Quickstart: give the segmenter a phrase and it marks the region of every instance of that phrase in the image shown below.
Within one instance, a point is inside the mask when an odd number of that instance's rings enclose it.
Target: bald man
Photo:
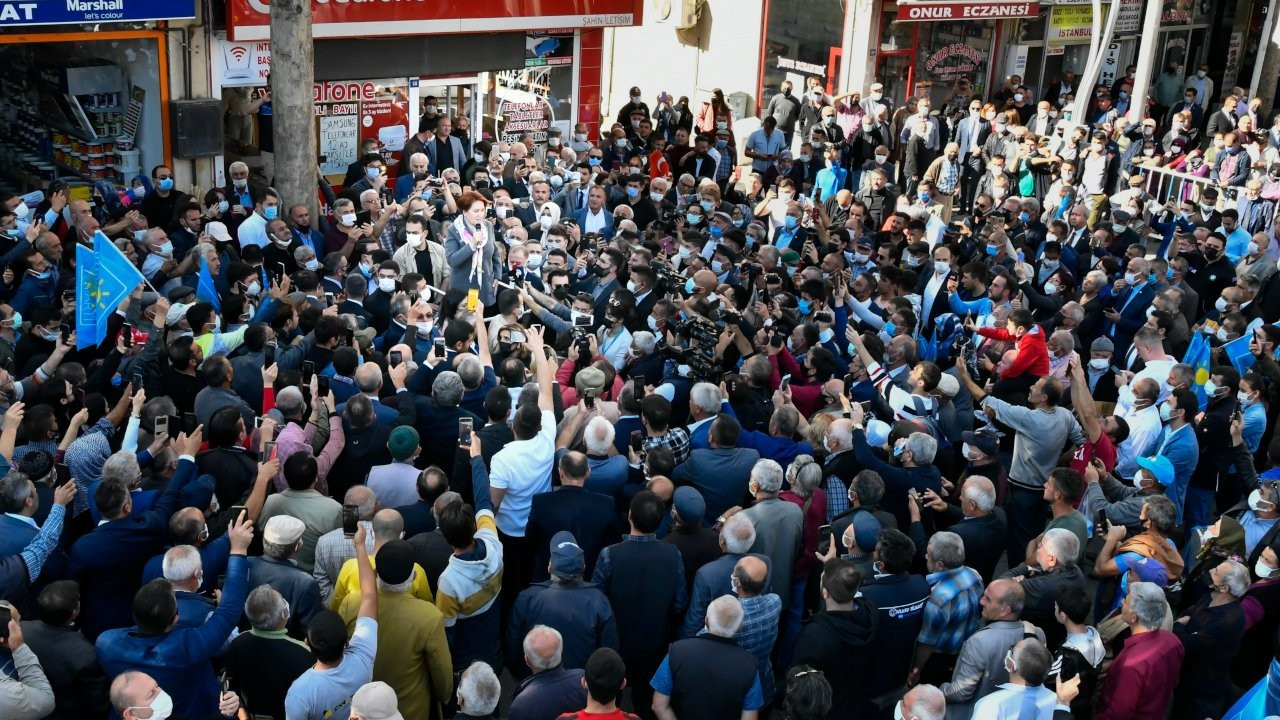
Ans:
[[[540,720],[581,710],[586,704],[587,696],[582,669],[567,669],[562,665],[563,638],[556,629],[542,625],[536,625],[526,635],[523,642],[523,655],[525,664],[533,674],[519,683],[513,692],[509,713],[510,720]]]
[[[391,509],[383,509],[374,514],[372,522],[374,541],[374,552],[370,557],[370,562],[376,567],[377,553],[387,542],[403,538],[403,519],[397,510]],[[358,594],[361,589],[356,557],[345,562],[338,576],[334,591],[329,603],[329,608],[336,611],[341,607],[343,599],[349,594]],[[410,593],[413,597],[434,604],[434,598],[430,590],[426,572],[419,564],[415,562]]]
[[[743,609],[743,631],[738,638],[739,645],[753,654],[756,658],[765,703],[772,702],[776,689],[770,659],[771,650],[777,638],[782,608],[781,598],[767,589],[769,569],[759,557],[744,556],[736,563],[731,579],[731,584]]]

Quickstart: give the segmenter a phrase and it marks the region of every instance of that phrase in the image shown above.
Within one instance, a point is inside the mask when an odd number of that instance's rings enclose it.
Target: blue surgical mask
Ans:
[[[997,256],[999,252],[998,246],[986,245],[986,255],[992,257]]]
[[[1166,280],[1173,280],[1174,276],[1174,272],[1172,268],[1167,268],[1165,274]]]
[[[686,213],[686,222],[691,225],[697,225],[701,220],[701,215],[696,213]]]
[[[927,192],[920,192],[919,195],[919,199],[921,203],[928,204],[931,198],[931,194]]]
[[[723,234],[723,228],[714,225],[709,228],[710,236],[714,238],[720,238]]]
[[[727,140],[720,139],[716,141],[716,148],[723,149],[727,147]]]
[[[810,311],[810,304],[808,300],[804,299],[800,299],[798,302],[798,307],[800,314],[804,315],[808,315]]]
[[[163,191],[170,191],[174,186],[174,182],[172,178],[163,178],[158,181],[158,188]]]
[[[1019,220],[1024,223],[1029,222],[1030,220],[1030,214],[1024,211],[1019,214]]]
[[[596,157],[588,157],[588,163],[590,167],[596,167],[600,165],[603,159]]]
[[[635,199],[639,197],[640,193],[640,189],[633,186],[628,186],[625,191],[629,199]]]
[[[717,275],[721,274],[724,270],[724,263],[714,259],[711,263],[711,268]]]
[[[788,215],[785,219],[785,227],[788,229],[793,229],[797,227],[799,220],[797,217]]]
[[[684,288],[686,294],[691,295],[694,293],[694,289],[695,287],[693,278],[687,278]]]
[[[369,168],[366,172],[368,179],[372,181],[377,179],[381,173],[380,169],[376,168]]]
[[[893,456],[896,458],[900,458],[905,450],[905,443],[903,443],[894,445]]]
[[[896,331],[896,324],[890,321],[885,323],[883,327],[884,332],[890,336],[893,337]]]
[[[263,213],[263,217],[267,220],[273,220],[277,219],[278,215],[278,206],[269,206],[264,208]]]
[[[712,200],[701,200],[699,204],[705,212],[711,212],[715,206]]]
[[[229,209],[229,201],[223,200],[218,203],[218,213],[226,213]]]

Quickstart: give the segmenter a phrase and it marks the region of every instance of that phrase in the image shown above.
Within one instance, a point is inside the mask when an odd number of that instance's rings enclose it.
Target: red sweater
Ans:
[[[1033,325],[1022,337],[1018,338],[1003,328],[979,328],[978,332],[981,336],[997,340],[1016,341],[1017,355],[1012,364],[998,375],[1003,380],[1027,374],[1037,377],[1049,375],[1050,365],[1045,336],[1039,325]]]

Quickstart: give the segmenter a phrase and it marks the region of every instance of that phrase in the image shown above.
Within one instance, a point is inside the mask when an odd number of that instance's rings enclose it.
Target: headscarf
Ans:
[[[1245,533],[1243,528],[1237,520],[1227,515],[1222,515],[1219,520],[1219,535],[1207,539],[1202,545],[1196,556],[1197,562],[1210,555],[1225,559],[1245,557]]]

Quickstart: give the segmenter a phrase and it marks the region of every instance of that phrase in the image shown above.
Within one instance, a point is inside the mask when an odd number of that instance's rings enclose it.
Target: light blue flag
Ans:
[[[98,332],[97,313],[96,304],[93,298],[98,286],[98,259],[92,249],[82,244],[76,243],[76,333],[78,350],[99,345],[102,339]]]
[[[200,268],[198,276],[198,282],[196,290],[196,295],[199,300],[211,303],[216,313],[217,312],[221,313],[220,298],[217,292],[214,281],[208,266],[207,258],[202,257],[200,261]]]
[[[98,343],[105,339],[108,321],[111,315],[125,298],[139,285],[146,282],[144,276],[120,250],[99,230],[94,237],[94,251],[97,267],[96,277],[89,283],[85,284],[88,299],[93,306],[93,316],[96,323]],[[78,251],[77,258],[85,254]]]
[[[1249,349],[1250,342],[1254,337],[1253,333],[1247,333],[1241,337],[1222,345],[1225,355],[1238,372],[1243,374],[1254,365],[1256,359]]]
[[[1204,389],[1204,385],[1210,378],[1210,347],[1207,337],[1204,333],[1196,332],[1190,342],[1183,362],[1191,366],[1193,371],[1192,389],[1196,392],[1201,411],[1207,407],[1207,399]]]

